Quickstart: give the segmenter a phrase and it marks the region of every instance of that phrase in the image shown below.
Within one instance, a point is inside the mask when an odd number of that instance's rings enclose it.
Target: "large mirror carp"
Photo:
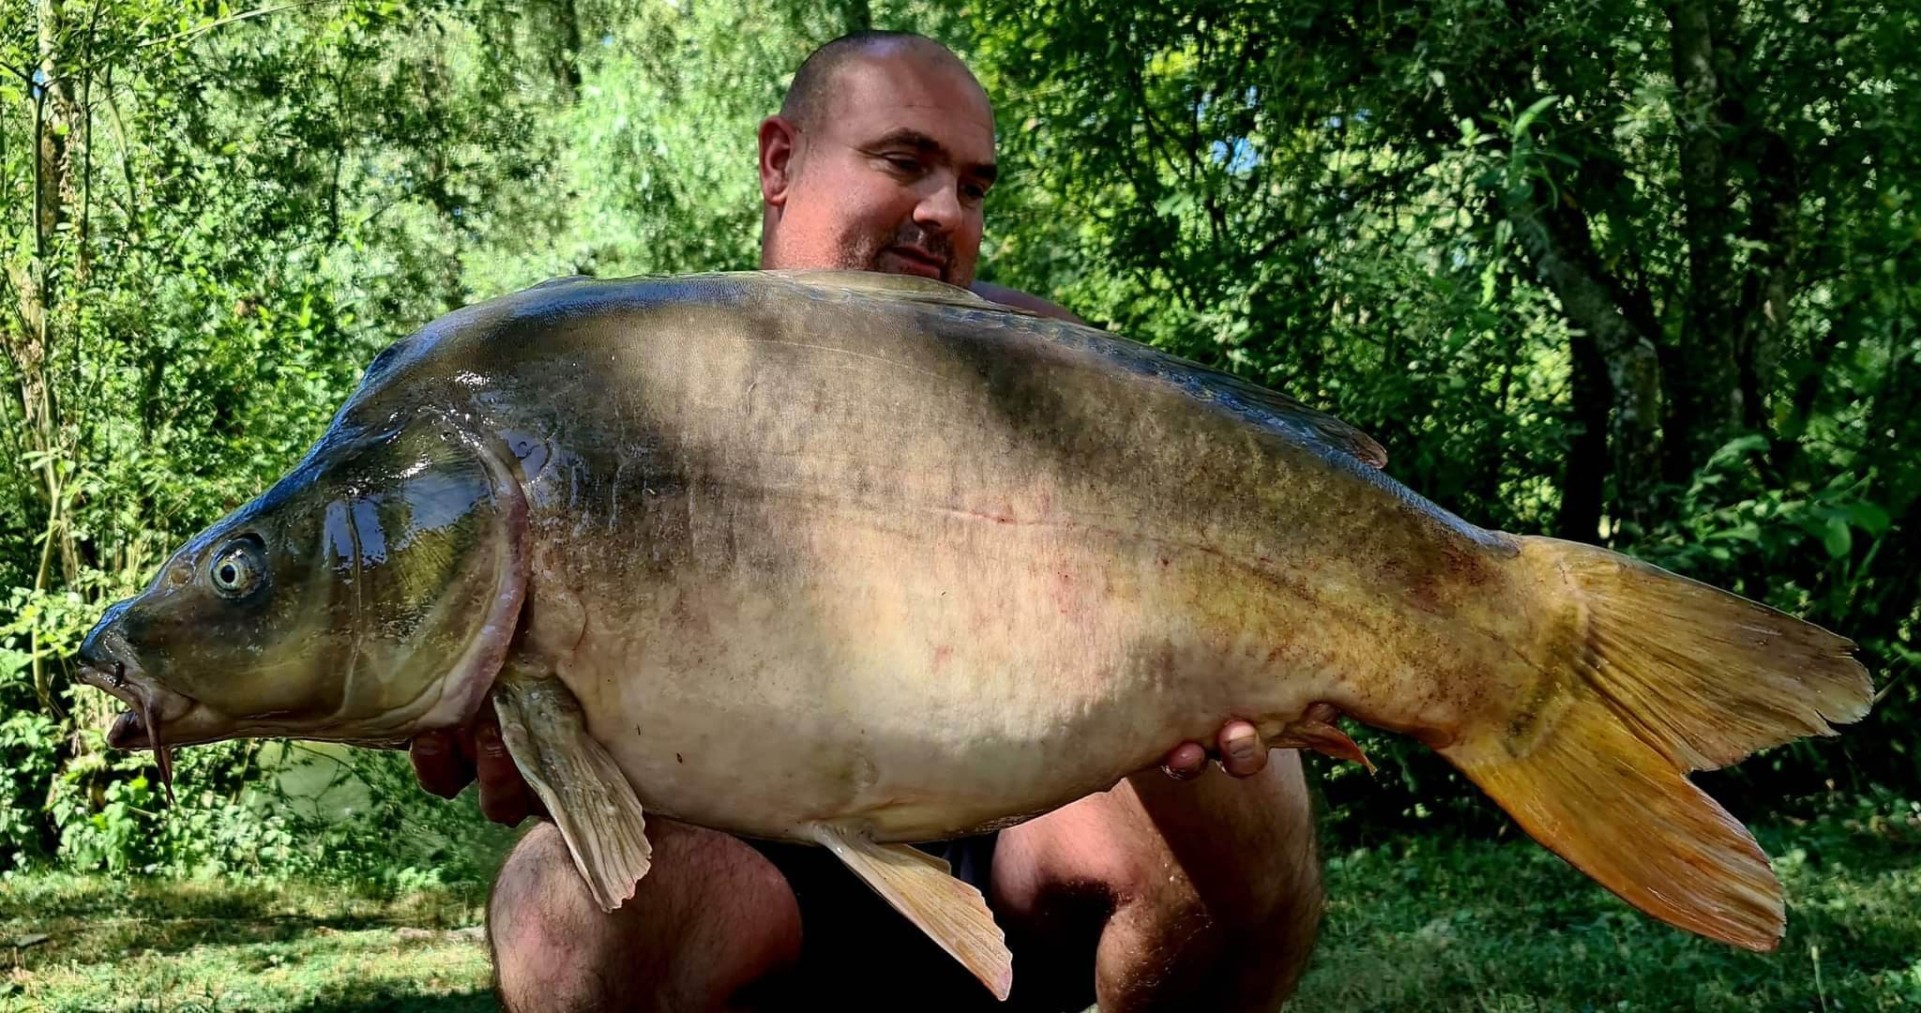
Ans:
[[[1270,744],[1356,755],[1336,715],[1414,737],[1455,764],[1537,840],[1641,910],[1682,928],[1756,950],[1775,946],[1785,919],[1778,884],[1752,836],[1686,776],[1865,715],[1872,687],[1847,640],[1779,612],[1598,547],[1476,528],[1391,480],[1374,440],[1287,397],[1103,332],[990,304],[942,284],[876,275],[752,273],[622,281],[562,280],[452,313],[381,353],[319,442],[283,480],[179,549],[140,595],[111,607],[83,645],[83,678],[131,705],[109,732],[114,746],[157,749],[253,735],[392,745],[496,707],[511,754],[554,818],[601,906],[617,907],[649,865],[642,810],[726,832],[823,844],[1004,997],[1012,978],[1007,950],[979,893],[906,844],[1001,828],[1102,789],[1235,716],[1253,721]]]

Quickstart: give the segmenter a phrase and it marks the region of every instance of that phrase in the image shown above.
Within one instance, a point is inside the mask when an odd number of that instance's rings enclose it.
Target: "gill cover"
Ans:
[[[321,563],[338,627],[356,631],[341,687],[341,716],[371,732],[390,718],[406,719],[406,732],[465,723],[486,696],[510,646],[526,586],[525,503],[513,474],[481,441],[438,415],[424,414],[388,437],[372,441],[340,463],[322,485],[333,492],[324,509]]]
[[[388,745],[426,729],[464,723],[484,698],[510,644],[525,588],[525,504],[513,473],[491,447],[436,411],[420,410],[381,431],[336,427],[292,474],[180,550],[145,593],[113,610],[88,642],[117,643],[140,676],[198,705],[174,742],[270,734]]]

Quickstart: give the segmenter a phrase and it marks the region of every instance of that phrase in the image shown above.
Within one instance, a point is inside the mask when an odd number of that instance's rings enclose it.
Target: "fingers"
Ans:
[[[1183,742],[1168,753],[1162,765],[1163,772],[1177,781],[1191,780],[1205,772],[1208,759],[1206,751],[1198,742]]]
[[[510,826],[516,826],[532,812],[529,791],[502,739],[498,724],[488,714],[488,719],[478,723],[474,730],[475,761],[479,786],[479,803],[482,814],[491,821]]]
[[[410,745],[410,758],[418,780],[424,789],[443,798],[454,798],[474,777],[474,770],[463,756],[454,732],[442,730],[423,733],[415,737]]]
[[[1218,736],[1219,753],[1223,768],[1231,775],[1241,778],[1249,777],[1264,770],[1267,764],[1268,752],[1255,727],[1247,721],[1233,720],[1224,725]]]
[[[1236,719],[1223,725],[1217,736],[1215,750],[1211,752],[1197,742],[1184,742],[1168,753],[1162,764],[1162,770],[1168,776],[1178,781],[1192,780],[1204,773],[1211,756],[1219,759],[1222,769],[1234,777],[1243,778],[1258,774],[1267,767],[1269,749],[1262,741],[1255,726],[1249,722]]]
[[[470,727],[420,733],[409,745],[410,758],[417,777],[424,789],[441,797],[454,798],[470,783],[478,781],[479,808],[487,819],[513,827],[530,815],[545,815],[544,808],[527,787],[501,737],[497,719],[491,708],[483,708]]]

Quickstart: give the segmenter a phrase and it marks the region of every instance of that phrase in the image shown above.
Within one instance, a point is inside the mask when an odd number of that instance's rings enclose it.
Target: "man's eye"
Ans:
[[[893,155],[884,157],[891,166],[900,171],[910,173],[918,171],[921,165],[917,159],[907,156]]]
[[[987,188],[982,186],[969,184],[962,187],[962,193],[964,197],[973,202],[979,202],[983,200],[987,194]]]

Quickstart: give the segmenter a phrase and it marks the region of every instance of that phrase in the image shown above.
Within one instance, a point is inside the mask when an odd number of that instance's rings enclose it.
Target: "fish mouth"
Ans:
[[[136,666],[127,664],[118,637],[110,636],[99,653],[85,659],[76,680],[104,691],[130,707],[117,716],[105,735],[109,747],[120,749],[149,748],[155,753],[160,779],[169,801],[173,801],[172,780],[172,747],[206,741],[219,737],[215,730],[224,723],[198,701],[160,685]]]
[[[214,716],[202,705],[194,701],[178,718],[156,722],[152,708],[135,704],[134,708],[118,714],[106,733],[107,743],[111,748],[129,750],[147,748],[170,753],[173,747],[214,741],[222,737],[220,727],[208,719]]]

